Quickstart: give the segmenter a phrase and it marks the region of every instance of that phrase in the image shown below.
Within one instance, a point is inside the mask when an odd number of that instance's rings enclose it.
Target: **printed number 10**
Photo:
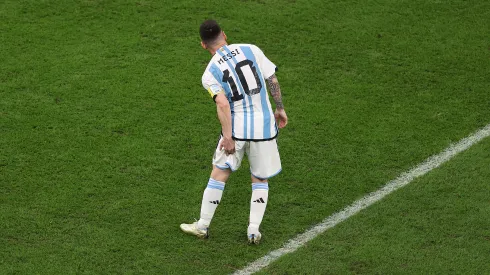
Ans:
[[[250,96],[259,93],[262,88],[262,84],[257,73],[256,67],[254,66],[252,61],[248,60],[244,60],[237,63],[235,67],[235,70],[239,78],[241,84],[245,93]],[[223,77],[222,82],[228,82],[233,94],[231,99],[234,101],[242,100],[244,95],[238,92],[237,86],[234,80],[230,75],[228,68],[223,73]],[[249,66],[254,76],[256,83],[257,87],[251,90],[250,91],[249,86],[242,70],[243,66]]]

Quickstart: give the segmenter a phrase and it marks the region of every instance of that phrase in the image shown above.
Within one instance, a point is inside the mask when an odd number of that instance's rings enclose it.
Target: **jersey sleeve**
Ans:
[[[253,48],[254,50],[254,54],[257,58],[257,60],[261,69],[262,74],[265,79],[269,78],[271,76],[275,73],[277,69],[276,65],[269,60],[265,55],[261,49],[255,46]]]
[[[210,95],[213,99],[219,94],[224,92],[222,85],[219,83],[209,71],[207,71],[203,74],[202,79],[202,84],[205,90],[207,90]]]

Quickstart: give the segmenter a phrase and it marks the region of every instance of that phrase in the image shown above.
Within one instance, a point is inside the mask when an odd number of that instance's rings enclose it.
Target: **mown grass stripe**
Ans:
[[[490,123],[471,135],[450,146],[440,153],[427,158],[426,160],[410,170],[402,174],[394,180],[390,181],[380,189],[365,196],[361,199],[356,201],[339,212],[335,213],[310,229],[290,240],[282,247],[273,251],[249,264],[242,269],[235,272],[236,275],[252,274],[261,270],[279,258],[295,251],[320,234],[349,218],[378,201],[382,199],[389,194],[408,184],[418,177],[422,176],[446,162],[458,154],[466,150],[486,137],[490,136]]]

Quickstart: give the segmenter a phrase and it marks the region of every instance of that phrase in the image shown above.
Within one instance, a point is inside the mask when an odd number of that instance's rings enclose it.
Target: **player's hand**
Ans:
[[[275,113],[274,114],[276,121],[277,125],[278,123],[279,128],[283,128],[287,125],[288,121],[288,118],[284,109],[276,109]]]
[[[219,149],[222,150],[224,149],[226,155],[234,154],[235,152],[235,141],[231,138],[223,137],[220,141],[219,145],[218,146]]]

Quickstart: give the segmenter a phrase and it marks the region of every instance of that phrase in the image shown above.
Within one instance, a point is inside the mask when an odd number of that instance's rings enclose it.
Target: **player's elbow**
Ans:
[[[216,104],[218,108],[223,109],[230,108],[229,105],[229,103],[226,97],[222,94],[218,94],[215,99]]]
[[[228,102],[222,102],[218,103],[217,101],[216,105],[217,103],[217,108],[223,112],[230,112],[230,106]]]

